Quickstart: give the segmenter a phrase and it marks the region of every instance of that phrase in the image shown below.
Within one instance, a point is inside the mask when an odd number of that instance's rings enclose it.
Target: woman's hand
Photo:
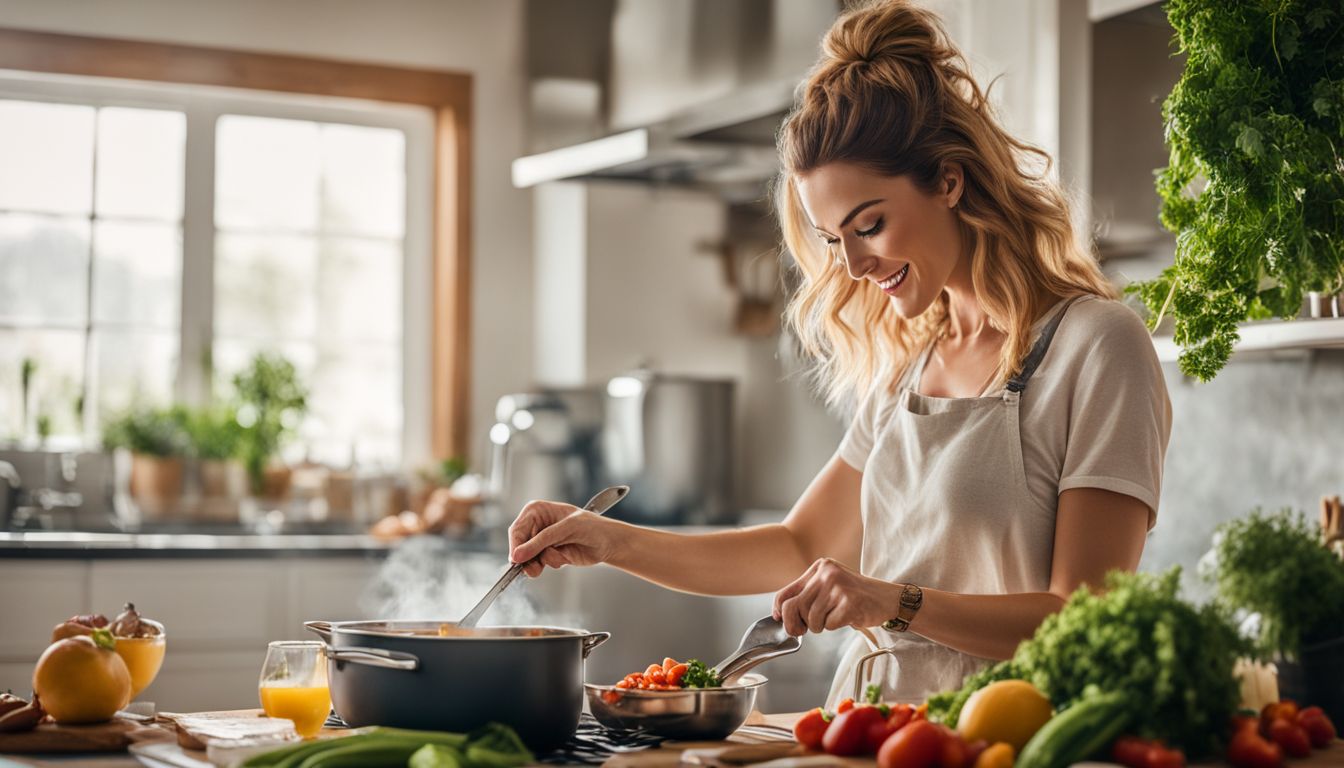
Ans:
[[[797,636],[810,632],[819,632],[847,627],[866,627],[877,626],[897,615],[902,585],[867,577],[831,558],[817,559],[800,577],[775,594],[773,616],[781,621],[789,634]]]
[[[509,528],[510,560],[515,563],[523,563],[536,558],[537,562],[529,563],[523,570],[529,576],[534,577],[540,574],[544,567],[558,568],[564,565],[590,565],[607,561],[616,547],[612,521],[569,504],[544,501],[532,501],[526,505]]]

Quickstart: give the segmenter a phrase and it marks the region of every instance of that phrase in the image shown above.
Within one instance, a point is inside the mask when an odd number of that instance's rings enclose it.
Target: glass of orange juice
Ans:
[[[259,683],[259,694],[262,707],[268,716],[293,720],[297,733],[306,739],[317,736],[331,709],[323,642],[314,641],[276,641],[269,644]]]
[[[135,698],[154,681],[163,663],[166,650],[166,635],[161,624],[145,619],[140,619],[141,624],[149,624],[157,628],[157,634],[132,637],[116,637],[115,651],[122,658],[129,672],[131,681],[131,699]]]

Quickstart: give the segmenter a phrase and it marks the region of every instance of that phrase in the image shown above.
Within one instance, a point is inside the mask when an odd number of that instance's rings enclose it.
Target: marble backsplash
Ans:
[[[1193,572],[1200,557],[1209,549],[1213,530],[1224,521],[1243,515],[1258,505],[1271,510],[1287,505],[1306,512],[1311,520],[1317,519],[1321,495],[1344,494],[1344,350],[1297,353],[1277,359],[1235,359],[1211,382],[1202,384],[1184,377],[1175,364],[1163,365],[1173,406],[1173,428],[1167,455],[1158,519],[1146,546],[1141,566],[1142,570],[1163,570],[1176,563],[1186,568],[1186,586],[1194,596],[1208,594]]]

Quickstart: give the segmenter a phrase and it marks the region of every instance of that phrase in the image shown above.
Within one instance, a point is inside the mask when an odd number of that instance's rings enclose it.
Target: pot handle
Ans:
[[[888,655],[897,658],[896,653],[890,648],[881,648],[861,657],[858,661],[855,668],[853,696],[854,701],[859,702],[863,701],[865,684],[869,678],[869,671],[877,658],[884,655]]]
[[[418,657],[409,653],[371,648],[350,647],[334,648],[329,645],[326,649],[326,657],[338,664],[351,663],[380,668],[407,671],[414,671],[418,669],[420,662]]]
[[[611,632],[599,632],[589,633],[582,638],[582,658],[586,659],[595,648],[611,638]]]
[[[325,642],[330,645],[333,638],[331,622],[325,621],[307,621],[303,623],[307,630],[316,634]]]

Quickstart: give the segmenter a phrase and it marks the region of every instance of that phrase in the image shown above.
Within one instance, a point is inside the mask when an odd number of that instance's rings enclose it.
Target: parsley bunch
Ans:
[[[1245,650],[1246,643],[1239,638],[1224,609],[1218,606],[1196,607],[1178,597],[1180,567],[1160,575],[1111,573],[1105,594],[1094,594],[1084,586],[1074,593],[1061,611],[1045,619],[1032,638],[1021,643],[1012,659],[969,677],[960,692],[930,699],[929,714],[952,726],[969,694],[995,680],[1012,678],[1030,681],[1061,711],[1094,692],[1124,694],[1137,736],[1165,739],[1195,757],[1214,752],[1240,699],[1239,683],[1233,673],[1234,662]]]
[[[1166,312],[1175,318],[1175,341],[1182,346],[1181,370],[1201,380],[1210,380],[1225,365],[1238,338],[1237,323],[1249,319],[1297,316],[1305,291],[1339,292],[1344,285],[1344,71],[1344,15],[1337,0],[1167,0],[1167,13],[1188,62],[1181,78],[1163,105],[1166,137],[1170,150],[1169,165],[1158,173],[1162,225],[1177,235],[1175,262],[1156,279],[1129,287],[1149,308],[1154,328]]]
[[[688,669],[681,681],[681,687],[686,688],[716,688],[721,686],[721,681],[717,671],[709,667],[699,660],[693,659],[687,662]]]
[[[1304,516],[1287,508],[1267,515],[1257,508],[1247,517],[1222,524],[1215,534],[1213,554],[1201,574],[1216,585],[1218,600],[1230,608],[1260,615],[1257,648],[1265,658],[1281,654],[1295,657],[1302,646],[1344,634],[1344,563],[1321,544],[1319,525],[1307,523]]]

